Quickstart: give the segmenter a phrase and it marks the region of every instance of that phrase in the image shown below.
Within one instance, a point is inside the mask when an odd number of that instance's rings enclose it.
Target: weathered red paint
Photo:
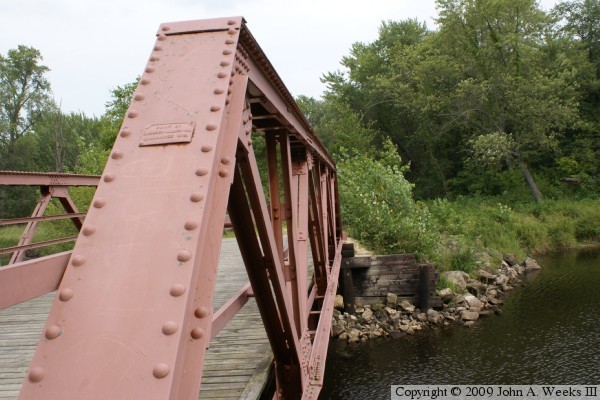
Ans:
[[[340,222],[335,165],[240,17],[161,24],[148,62],[123,123],[62,280],[19,399],[196,399],[201,383],[204,353],[211,339],[254,294],[275,357],[276,398],[316,399],[321,388],[343,240]],[[212,304],[222,232],[228,213],[251,282],[213,315]],[[269,162],[269,197],[264,196],[250,132],[259,132],[266,138]],[[308,286],[309,239],[315,272]]]

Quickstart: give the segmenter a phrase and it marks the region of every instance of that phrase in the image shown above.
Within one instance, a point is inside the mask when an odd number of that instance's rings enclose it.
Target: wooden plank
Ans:
[[[248,303],[224,329],[213,340],[206,354],[200,398],[239,399],[246,393],[257,398],[256,393],[260,393],[266,384],[271,366],[268,360],[272,355],[260,315],[254,299],[250,299]],[[55,293],[50,293],[0,311],[0,399],[16,400],[38,340],[46,321]],[[249,280],[239,253],[235,239],[224,239],[217,279],[217,289],[212,307],[217,310]]]

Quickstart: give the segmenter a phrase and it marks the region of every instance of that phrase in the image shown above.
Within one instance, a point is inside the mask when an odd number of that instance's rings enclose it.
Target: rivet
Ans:
[[[185,293],[185,286],[181,284],[174,284],[170,289],[170,295],[174,297],[176,297],[180,296]]]
[[[177,331],[178,327],[177,323],[173,321],[168,321],[163,324],[162,329],[163,334],[167,335],[171,335],[175,333]]]
[[[232,51],[230,49],[227,49],[223,50],[222,54],[224,55],[228,55],[232,54]]]
[[[200,192],[195,192],[191,194],[190,199],[193,202],[199,202],[203,200],[204,199],[204,195]]]
[[[230,87],[227,91],[227,93],[229,96],[232,92],[232,90]]]
[[[160,29],[165,32],[170,30],[170,27],[168,26],[164,26]]]
[[[121,159],[123,156],[123,152],[119,150],[115,150],[111,155],[111,158],[116,159]]]
[[[215,90],[214,88],[214,93],[216,94],[220,94],[224,93],[224,90],[220,88],[216,88]]]
[[[206,125],[206,130],[208,131],[212,131],[217,129],[217,125],[215,124],[210,123]]]
[[[159,34],[157,40],[162,41],[166,40],[167,38],[168,37],[164,34],[160,34],[160,36]]]
[[[153,372],[154,377],[158,378],[158,379],[166,377],[169,373],[170,372],[170,368],[167,364],[163,363],[159,363],[154,367]]]
[[[248,146],[252,146],[252,141],[250,138],[247,143],[248,143]]]
[[[186,221],[184,225],[184,228],[189,231],[194,230],[198,227],[198,223],[195,221],[189,220],[191,221]]]
[[[201,328],[197,328],[199,327],[192,329],[191,333],[191,337],[194,339],[201,339],[204,335],[204,330]]]
[[[230,62],[228,61],[224,61],[226,60],[220,62],[220,66],[225,67],[230,65]]]
[[[134,97],[134,100],[137,101],[141,101],[145,99],[145,96],[140,94],[136,94]]]
[[[152,67],[146,67],[145,72],[148,73],[152,73],[156,70]]]
[[[130,118],[134,118],[138,116],[138,112],[134,110],[127,112],[127,116]]]
[[[230,39],[227,39],[225,42],[225,44],[233,44],[235,43],[234,40]]]
[[[45,337],[50,340],[60,336],[61,332],[61,328],[57,325],[53,325],[49,327],[48,327],[45,332]]]
[[[46,371],[43,367],[34,367],[29,371],[28,378],[30,382],[35,383],[42,381],[44,379]]]
[[[226,98],[225,104],[228,105],[230,104],[230,99],[228,98],[230,97]]]
[[[210,145],[204,145],[201,147],[201,151],[204,152],[209,152],[211,151],[213,147]]]
[[[236,21],[234,20],[230,20],[226,23],[229,25],[235,25]]]
[[[159,61],[160,59],[160,58],[155,56],[151,56],[149,60],[149,61],[154,62]]]
[[[71,258],[71,262],[73,266],[80,266],[84,264],[86,260],[84,256],[82,255],[76,255]]]
[[[160,51],[162,50],[162,46],[158,45],[155,45],[153,49],[155,51]]]
[[[99,198],[93,202],[93,206],[96,208],[101,208],[105,206],[107,202],[106,201],[105,199]]]
[[[231,164],[231,160],[230,158],[226,156],[221,159],[221,163],[225,165],[227,165]]]
[[[228,30],[228,34],[235,34],[237,32],[235,28],[229,28]]]
[[[205,307],[199,307],[194,311],[194,315],[198,318],[203,318],[207,317],[209,313],[207,308]]]
[[[217,105],[213,105],[212,107],[211,105],[210,111],[215,112],[219,111],[220,109],[221,111],[221,107]]]
[[[106,174],[103,179],[106,182],[111,182],[115,180],[116,178],[117,177],[113,174]]]
[[[96,227],[92,225],[87,225],[83,227],[82,232],[84,236],[89,236],[93,235],[96,231]]]
[[[177,260],[181,262],[184,262],[190,260],[192,256],[191,252],[187,250],[182,250],[178,253],[177,258]]]
[[[62,289],[59,294],[59,300],[64,302],[69,300],[73,297],[74,293],[74,291],[73,290],[69,288],[64,288],[66,289]]]
[[[200,168],[196,170],[195,173],[198,176],[204,176],[208,174],[208,169],[204,168]]]
[[[224,78],[228,76],[228,74],[224,72],[222,72],[222,71],[218,73],[217,76],[219,78]]]
[[[127,137],[131,135],[131,131],[128,129],[123,129],[120,134],[121,137]]]
[[[229,176],[229,172],[227,170],[221,169],[218,173],[220,177],[226,178],[225,177]]]

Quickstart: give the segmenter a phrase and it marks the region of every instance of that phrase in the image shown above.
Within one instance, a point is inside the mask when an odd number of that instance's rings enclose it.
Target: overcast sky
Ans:
[[[101,116],[112,88],[130,82],[142,73],[155,40],[155,32],[161,22],[236,16],[245,16],[249,28],[293,95],[304,95],[319,97],[325,88],[319,78],[326,72],[339,69],[341,57],[348,54],[351,44],[358,41],[369,42],[377,38],[378,27],[383,20],[400,20],[415,17],[433,27],[436,13],[434,0],[149,0],[0,0],[0,53],[5,55],[8,50],[21,44],[34,47],[41,51],[45,65],[52,69],[48,75],[56,101],[62,105],[63,112],[82,111],[89,115]],[[541,0],[542,7],[550,9],[557,0]]]

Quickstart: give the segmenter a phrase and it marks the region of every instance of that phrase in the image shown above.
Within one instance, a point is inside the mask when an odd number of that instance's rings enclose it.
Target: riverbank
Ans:
[[[479,319],[502,313],[501,307],[507,294],[515,287],[521,285],[525,276],[541,269],[540,265],[532,258],[527,258],[520,264],[515,255],[509,254],[502,255],[502,260],[498,268],[493,267],[490,262],[492,258],[488,253],[478,254],[478,269],[470,275],[462,271],[449,271],[443,273],[443,280],[448,287],[437,291],[443,302],[442,309],[421,310],[407,301],[398,301],[396,294],[389,293],[385,304],[373,304],[357,308],[355,316],[344,313],[339,309],[335,309],[332,324],[332,335],[340,341],[356,342],[385,337],[397,338],[428,329],[459,325],[470,327],[476,325]]]

